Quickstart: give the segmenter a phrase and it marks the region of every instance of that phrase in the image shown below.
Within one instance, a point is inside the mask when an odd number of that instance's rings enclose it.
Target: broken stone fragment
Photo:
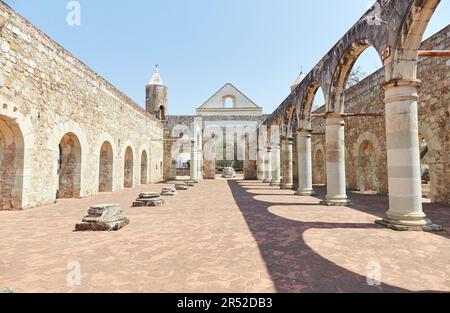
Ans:
[[[88,211],[88,215],[84,217],[81,223],[75,225],[75,231],[116,231],[120,229],[129,224],[129,219],[124,213],[120,206],[116,204],[104,204],[102,205],[98,205],[91,207]]]
[[[177,191],[175,187],[167,187],[163,188],[163,189],[161,193],[162,196],[175,196],[177,195]]]
[[[139,195],[139,198],[145,199],[149,199],[158,198],[162,195],[161,194],[156,192],[144,192]]]
[[[4,288],[0,287],[0,294],[2,294],[15,293],[16,291],[15,289],[11,288]]]
[[[164,200],[160,198],[148,199],[143,198],[139,198],[134,202],[133,203],[132,207],[159,207],[164,205]]]
[[[175,185],[175,189],[178,190],[188,190],[188,185],[185,183],[178,183],[176,184]]]

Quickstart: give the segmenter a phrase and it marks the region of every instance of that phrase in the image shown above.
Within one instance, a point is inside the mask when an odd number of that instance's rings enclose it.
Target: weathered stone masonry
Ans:
[[[100,191],[110,191],[141,183],[141,156],[148,155],[147,178],[150,183],[162,180],[161,165],[163,158],[163,125],[153,116],[144,110],[43,33],[0,1],[0,139],[1,193],[0,210],[28,208],[53,202],[58,197],[83,197],[93,195]],[[126,150],[131,158],[132,170],[133,176],[125,182],[125,158]]]

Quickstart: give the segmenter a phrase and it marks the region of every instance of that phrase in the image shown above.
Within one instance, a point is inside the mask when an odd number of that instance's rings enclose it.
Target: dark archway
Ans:
[[[148,182],[148,161],[147,152],[144,150],[143,149],[141,156],[141,167],[140,180],[141,184],[147,184]]]
[[[134,185],[134,177],[133,168],[134,166],[133,151],[131,147],[127,147],[124,157],[124,187],[127,188],[132,188]]]
[[[73,198],[80,197],[81,191],[81,145],[77,136],[73,133],[67,133],[62,138],[59,145],[59,166],[58,170],[59,178],[59,188],[57,194],[57,198]]]
[[[113,167],[114,163],[113,156],[113,150],[110,142],[105,141],[102,146],[100,152],[99,176],[99,192],[109,192],[113,191]]]
[[[0,115],[0,210],[7,210],[22,209],[22,203],[23,183],[19,174],[23,172],[24,146],[24,142],[21,130],[17,124],[10,118],[6,116]]]

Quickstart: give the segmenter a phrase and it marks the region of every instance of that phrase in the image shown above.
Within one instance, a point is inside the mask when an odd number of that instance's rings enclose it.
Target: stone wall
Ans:
[[[161,168],[163,157],[163,125],[122,93],[6,5],[0,1],[0,136],[6,144],[2,144],[2,202],[0,209],[21,209],[54,202],[58,192],[65,196],[85,197],[96,194],[101,189],[100,174],[100,158],[102,145],[106,140],[111,144],[113,159],[108,167],[112,168],[112,190],[124,188],[124,159],[127,148],[131,148],[133,161],[133,186],[140,183],[140,157],[144,149],[149,157],[148,177],[151,182],[161,181],[162,175]],[[11,147],[14,151],[12,159],[9,151]]]
[[[225,115],[205,116],[183,115],[169,115],[165,122],[165,130],[164,134],[165,138],[164,149],[164,179],[168,180],[173,179],[172,175],[173,171],[172,169],[174,162],[171,153],[172,147],[178,138],[173,138],[173,130],[176,126],[181,125],[192,131],[193,122],[202,124],[203,129],[210,125],[215,125],[219,127],[225,127],[226,125],[236,123],[236,125],[260,125],[267,117],[267,115],[257,116],[231,116]],[[257,171],[256,160],[248,160],[244,162],[244,175],[249,181],[257,178]],[[205,160],[203,164],[203,175],[204,179],[213,179],[215,176],[215,172],[213,169],[216,163]],[[208,138],[203,138],[203,148],[206,146]],[[247,160],[249,156],[247,153]]]
[[[449,130],[450,92],[449,86],[450,78],[450,61],[446,58],[422,58],[418,65],[418,77],[423,83],[419,90],[419,130],[422,137],[426,140],[429,150],[427,158],[429,162],[431,183],[431,197],[433,202],[448,203],[450,198],[450,153]],[[347,185],[350,190],[372,190],[382,193],[388,193],[385,122],[384,117],[363,117],[347,118],[345,132]],[[367,112],[379,112],[384,113],[383,93],[384,72],[379,70],[356,85],[346,91],[345,106],[345,111],[354,113]],[[325,183],[325,167],[321,158],[325,153],[325,120],[316,118],[312,122],[314,134],[313,141],[313,183]],[[422,49],[450,49],[450,25],[422,43]],[[316,112],[324,112],[324,107]]]

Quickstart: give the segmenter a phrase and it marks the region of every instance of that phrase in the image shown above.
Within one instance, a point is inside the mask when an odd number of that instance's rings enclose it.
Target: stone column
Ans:
[[[262,181],[265,179],[264,158],[264,154],[261,148],[258,149],[257,159],[258,157],[257,164],[257,180]]]
[[[273,166],[271,186],[280,186],[281,182],[281,174],[280,153],[280,144],[275,144],[272,148],[272,154]]]
[[[419,98],[417,89],[421,81],[402,81],[395,80],[385,84],[385,100],[386,131],[389,189],[389,210],[386,217],[378,223],[395,230],[442,230],[440,226],[434,225],[427,219],[422,208],[422,200],[419,137],[418,132],[418,115],[417,102]]]
[[[271,183],[272,179],[272,161],[271,157],[272,153],[271,152],[272,149],[269,145],[267,148],[267,152],[265,156],[264,165],[265,170],[264,183]]]
[[[345,160],[345,121],[341,114],[329,113],[326,119],[326,160],[327,182],[327,193],[326,200],[321,202],[321,204],[332,206],[334,205],[339,206],[347,206],[351,204],[346,194],[346,183]]]
[[[282,139],[282,151],[283,155],[282,174],[281,189],[285,190],[289,190],[293,189],[293,138],[286,137]]]
[[[197,176],[199,181],[203,180],[203,152],[201,150],[197,150],[197,166],[198,176]]]
[[[193,139],[191,142],[191,153],[190,168],[191,180],[195,182],[198,182],[198,163],[197,159],[198,155],[195,141]]]
[[[298,179],[299,183],[298,190],[296,194],[300,196],[310,196],[315,194],[313,189],[312,178],[312,172],[311,149],[311,139],[312,141],[311,129],[304,128],[298,130],[297,139],[297,153],[298,175]]]
[[[176,180],[177,174],[177,162],[176,160],[172,160],[171,167],[170,180]]]

